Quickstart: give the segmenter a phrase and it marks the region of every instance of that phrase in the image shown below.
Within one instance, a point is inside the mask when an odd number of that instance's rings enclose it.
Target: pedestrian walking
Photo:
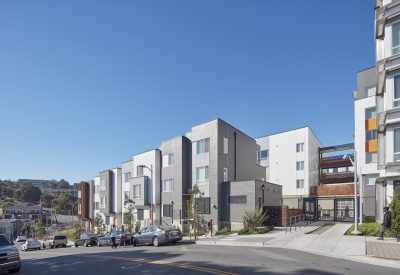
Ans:
[[[208,230],[206,234],[207,237],[209,233],[211,233],[211,237],[212,237],[213,229],[213,223],[212,225],[213,220],[211,218],[210,220],[207,224]]]
[[[383,236],[385,231],[388,231],[389,235],[390,234],[397,239],[397,242],[400,242],[400,237],[395,233],[391,230],[392,221],[391,218],[391,212],[389,212],[389,207],[383,207],[384,216],[382,226],[379,233],[379,238],[376,239],[379,240],[383,240]]]
[[[113,248],[117,248],[117,243],[116,245],[115,240],[117,235],[116,231],[116,227],[115,224],[114,224],[110,232],[112,245],[111,246],[112,250]]]
[[[120,239],[119,246],[120,248],[123,242],[124,247],[126,247],[125,236],[125,229],[123,224],[121,227]]]

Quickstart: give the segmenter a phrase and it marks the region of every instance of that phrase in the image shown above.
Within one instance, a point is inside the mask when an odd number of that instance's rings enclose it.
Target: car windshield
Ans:
[[[158,226],[158,228],[160,228],[162,230],[175,230],[175,228],[168,226]]]
[[[0,246],[9,246],[10,244],[10,243],[5,236],[1,235],[0,236]]]

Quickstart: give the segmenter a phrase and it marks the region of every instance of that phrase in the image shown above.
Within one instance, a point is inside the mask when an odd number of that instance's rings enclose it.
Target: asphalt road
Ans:
[[[191,274],[218,274],[222,275],[235,274],[267,274],[271,275],[280,274],[303,274],[307,275],[318,274],[352,274],[356,275],[365,274],[394,274],[399,275],[399,269],[395,269],[371,265],[311,254],[293,250],[259,247],[208,246],[183,243],[156,247],[150,246],[143,246],[112,249],[108,247],[72,247],[21,252],[22,264],[21,274],[53,274],[72,275],[83,274],[87,275],[110,274]]]

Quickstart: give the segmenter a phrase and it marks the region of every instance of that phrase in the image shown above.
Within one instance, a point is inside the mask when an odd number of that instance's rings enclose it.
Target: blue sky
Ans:
[[[184,134],[194,125],[219,117],[254,138],[309,125],[325,147],[353,142],[354,122],[354,102],[350,93],[356,89],[356,72],[375,65],[373,0],[307,1],[290,0],[284,1],[87,1],[0,1],[0,179],[15,179],[23,178],[67,180],[71,183],[92,179],[101,171],[119,166],[135,154],[158,147],[163,140]]]

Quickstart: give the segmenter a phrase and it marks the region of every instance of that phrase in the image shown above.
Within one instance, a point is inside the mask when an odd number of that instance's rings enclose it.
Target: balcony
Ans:
[[[310,189],[310,195],[313,196],[320,196],[349,195],[354,195],[354,184],[341,184],[339,185],[333,185],[315,186],[311,186]]]
[[[347,183],[354,182],[354,172],[339,172],[337,173],[323,173],[321,176],[320,182],[324,184],[343,183]]]
[[[338,155],[340,156],[335,156],[323,158],[321,159],[321,163],[320,165],[322,169],[331,168],[343,167],[347,167],[352,166],[352,164],[350,160],[348,158],[344,159],[343,158],[344,155]],[[354,159],[354,155],[348,155],[352,158],[350,159]]]

